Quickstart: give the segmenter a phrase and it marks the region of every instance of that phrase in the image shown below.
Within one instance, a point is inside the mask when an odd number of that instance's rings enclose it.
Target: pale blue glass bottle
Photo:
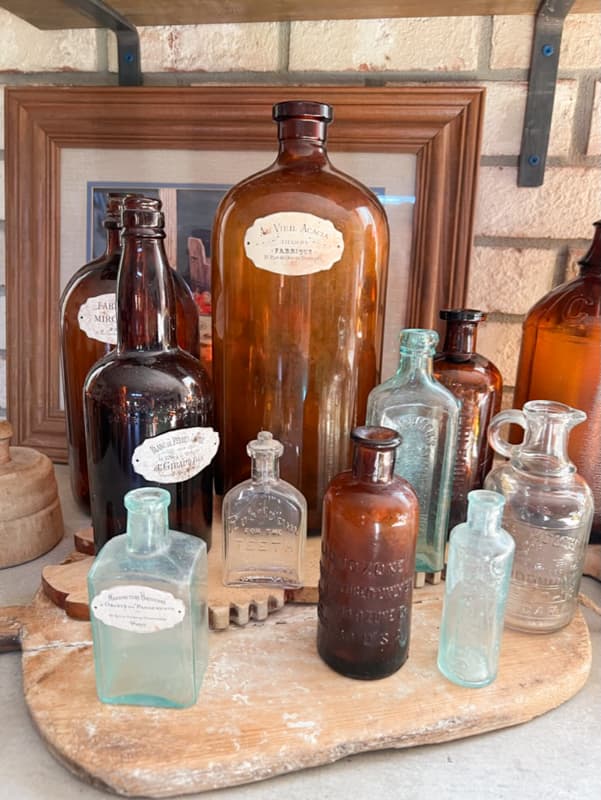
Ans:
[[[160,488],[147,487],[130,491],[125,495],[124,502],[128,515],[126,533],[110,539],[97,556],[88,575],[88,587],[93,638],[97,694],[104,703],[186,708],[196,702],[208,660],[207,561],[206,544],[197,537],[168,529],[169,492]]]
[[[403,329],[400,335],[400,362],[396,374],[372,390],[368,398],[366,424],[393,428],[401,434],[402,444],[397,451],[395,472],[410,483],[418,498],[420,518],[416,557],[416,572],[432,573],[441,571],[444,565],[444,550],[446,541],[460,404],[452,394],[432,376],[432,362],[439,336],[436,331],[425,329]]]
[[[505,502],[502,495],[492,491],[474,490],[468,494],[467,521],[456,526],[450,534],[445,582],[445,592],[438,653],[438,669],[451,681],[462,686],[475,688],[489,685],[497,676],[504,617],[515,547],[514,538],[500,526]]]

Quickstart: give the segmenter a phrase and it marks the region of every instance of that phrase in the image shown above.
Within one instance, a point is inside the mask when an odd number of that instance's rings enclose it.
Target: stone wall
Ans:
[[[146,84],[162,85],[212,83],[310,83],[363,84],[366,80],[393,83],[421,82],[483,85],[487,90],[480,182],[468,303],[492,312],[480,336],[479,350],[499,364],[507,386],[513,385],[523,314],[544,292],[574,274],[576,261],[592,234],[592,222],[601,215],[601,14],[569,16],[565,25],[545,182],[541,188],[517,188],[516,181],[534,19],[530,16],[471,17],[266,23],[140,28],[142,64]],[[0,8],[0,82],[11,85],[40,84],[116,84],[116,47],[113,35],[105,30],[40,31]],[[6,408],[4,253],[4,222],[0,222],[0,412]],[[0,220],[4,219],[3,164],[0,160]]]

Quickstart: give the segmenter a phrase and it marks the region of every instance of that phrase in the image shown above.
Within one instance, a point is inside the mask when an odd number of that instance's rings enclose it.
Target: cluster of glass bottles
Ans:
[[[213,457],[217,491],[223,493],[224,581],[231,586],[267,582],[291,589],[302,585],[302,556],[306,532],[323,532],[318,617],[318,652],[334,669],[354,677],[382,677],[398,669],[408,656],[413,572],[441,572],[448,529],[456,528],[451,536],[439,664],[443,674],[466,685],[484,685],[494,678],[514,540],[516,547],[506,623],[522,630],[551,631],[568,623],[573,614],[592,511],[591,494],[567,457],[567,432],[585,416],[561,403],[526,403],[522,416],[498,414],[502,388],[497,367],[476,353],[476,329],[483,312],[467,309],[442,310],[448,329],[442,352],[435,355],[438,333],[424,329],[401,330],[399,368],[394,376],[375,388],[380,354],[388,246],[387,218],[372,192],[331,167],[324,143],[332,109],[319,103],[289,102],[274,107],[280,148],[274,165],[234,187],[223,199],[215,220],[212,251],[213,333],[213,386],[199,359],[198,315],[193,298],[178,273],[169,268],[163,246],[163,221],[159,201],[137,196],[111,197],[107,213],[107,253],[75,274],[62,296],[63,363],[72,485],[76,498],[85,505],[89,493],[98,559],[90,584],[90,597],[109,591],[111,568],[126,562],[124,589],[105,595],[93,620],[100,696],[116,702],[153,702],[184,706],[194,699],[168,696],[150,681],[145,688],[129,692],[119,663],[111,664],[111,647],[124,647],[157,608],[184,609],[190,620],[205,620],[197,573],[211,540]],[[567,337],[587,363],[599,320],[600,236],[582,264],[588,299],[570,294]],[[120,629],[111,604],[140,589],[145,565],[150,569],[147,618]],[[527,319],[522,362],[534,363],[550,323],[548,309],[559,304],[548,301],[534,323]],[[527,428],[523,445],[510,446],[499,438],[498,427],[509,420]],[[158,631],[141,633],[148,657],[154,636],[179,636],[159,621]],[[488,431],[493,448],[512,458],[510,464],[492,471]],[[153,582],[166,564],[179,564],[162,589]],[[506,498],[502,530],[499,501],[476,489],[484,485]],[[171,580],[189,585],[186,598],[168,588]],[[461,608],[479,609],[465,630]],[[528,376],[546,374],[543,366],[522,369]],[[188,552],[182,543],[187,533],[195,544]],[[594,397],[588,404],[597,417],[599,404]],[[185,646],[188,656],[198,646],[195,640]],[[198,690],[201,665],[191,684]]]

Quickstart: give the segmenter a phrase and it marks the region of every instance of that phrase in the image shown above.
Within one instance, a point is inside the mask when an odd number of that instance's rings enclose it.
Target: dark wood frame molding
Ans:
[[[438,327],[438,308],[464,304],[466,296],[484,94],[482,88],[456,87],[248,87],[218,86],[176,88],[48,87],[7,88],[6,93],[6,125],[7,361],[8,414],[15,430],[14,443],[38,448],[57,460],[66,460],[65,417],[59,406],[59,311],[60,160],[62,148],[264,149],[275,150],[271,104],[292,97],[319,99],[335,105],[335,118],[330,137],[330,148],[366,152],[412,153],[417,156],[417,193],[407,314],[408,325]]]

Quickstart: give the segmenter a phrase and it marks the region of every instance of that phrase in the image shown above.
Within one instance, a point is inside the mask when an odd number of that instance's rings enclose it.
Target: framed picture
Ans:
[[[382,368],[384,378],[396,366],[398,331],[403,326],[438,327],[438,309],[464,303],[467,286],[484,90],[466,87],[271,87],[209,86],[175,88],[49,87],[10,88],[6,90],[7,274],[7,378],[8,412],[15,431],[15,443],[36,447],[57,460],[67,459],[60,383],[59,296],[69,276],[94,254],[95,230],[103,193],[117,186],[158,193],[166,211],[167,251],[173,266],[183,271],[191,286],[205,283],[210,260],[209,209],[228,186],[271,163],[278,145],[270,111],[273,103],[290,98],[323,100],[334,105],[335,119],[329,134],[329,149],[334,165],[376,190],[387,211],[392,232]]]

